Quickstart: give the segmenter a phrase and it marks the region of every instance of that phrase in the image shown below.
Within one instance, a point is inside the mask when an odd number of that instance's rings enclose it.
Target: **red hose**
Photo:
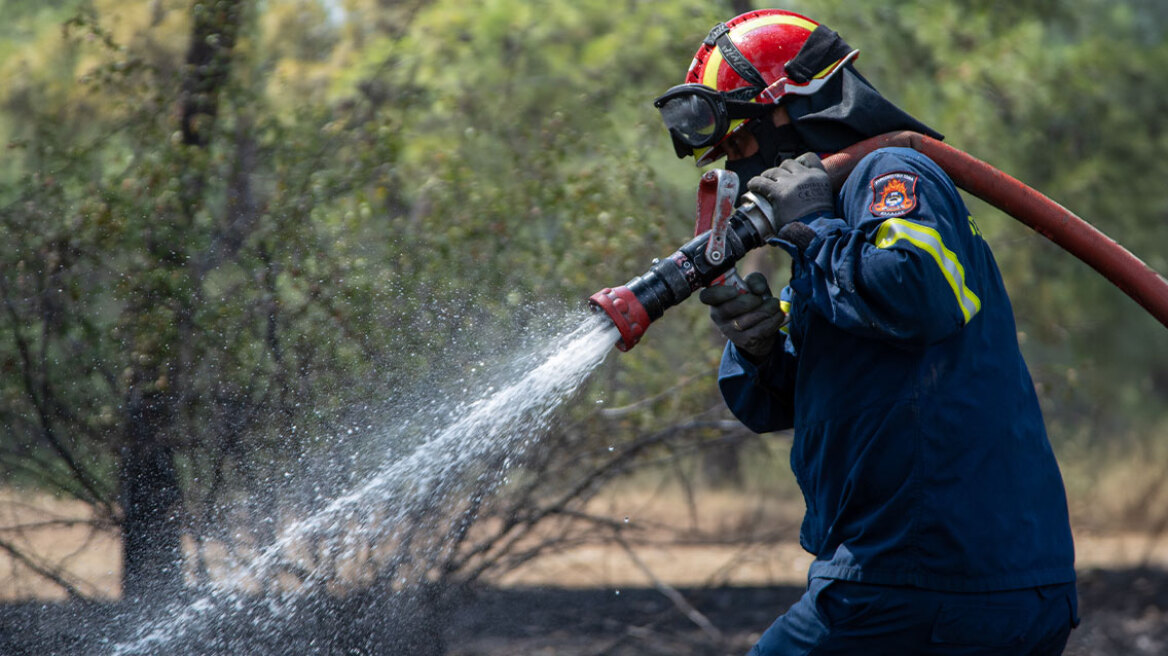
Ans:
[[[880,135],[853,145],[822,160],[837,190],[860,160],[875,149],[894,146],[912,148],[927,156],[939,165],[959,187],[1004,211],[1035,230],[1092,267],[1126,293],[1168,328],[1168,281],[1133,254],[1090,224],[1029,186],[972,156],[919,133],[903,131]]]

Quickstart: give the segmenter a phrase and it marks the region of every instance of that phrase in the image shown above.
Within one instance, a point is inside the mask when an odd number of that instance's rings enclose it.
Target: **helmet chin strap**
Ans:
[[[724,23],[719,23],[713,27],[703,42],[705,45],[717,47],[726,62],[751,88],[750,99],[767,87],[767,83],[761,74],[741,52],[729,36],[730,28]]]

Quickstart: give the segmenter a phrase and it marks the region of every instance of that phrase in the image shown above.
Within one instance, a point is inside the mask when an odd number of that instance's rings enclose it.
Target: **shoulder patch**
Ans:
[[[916,186],[918,178],[915,174],[904,172],[894,172],[879,176],[869,183],[872,190],[872,200],[868,208],[873,215],[883,217],[895,217],[904,216],[917,207]]]

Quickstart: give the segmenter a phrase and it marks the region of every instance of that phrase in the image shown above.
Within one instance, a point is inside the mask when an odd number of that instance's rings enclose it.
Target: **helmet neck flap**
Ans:
[[[885,98],[853,67],[848,65],[814,95],[790,98],[786,105],[791,124],[808,151],[819,153],[835,152],[865,139],[889,132],[904,130],[918,132],[939,140],[944,139],[943,135],[918,120]]]

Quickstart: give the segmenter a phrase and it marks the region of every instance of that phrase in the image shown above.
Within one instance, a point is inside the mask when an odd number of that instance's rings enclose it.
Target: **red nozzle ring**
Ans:
[[[617,349],[624,352],[635,346],[650,324],[649,314],[642,304],[626,286],[614,288],[606,288],[590,297],[589,301],[592,309],[605,312],[618,329],[621,338],[616,344]]]

